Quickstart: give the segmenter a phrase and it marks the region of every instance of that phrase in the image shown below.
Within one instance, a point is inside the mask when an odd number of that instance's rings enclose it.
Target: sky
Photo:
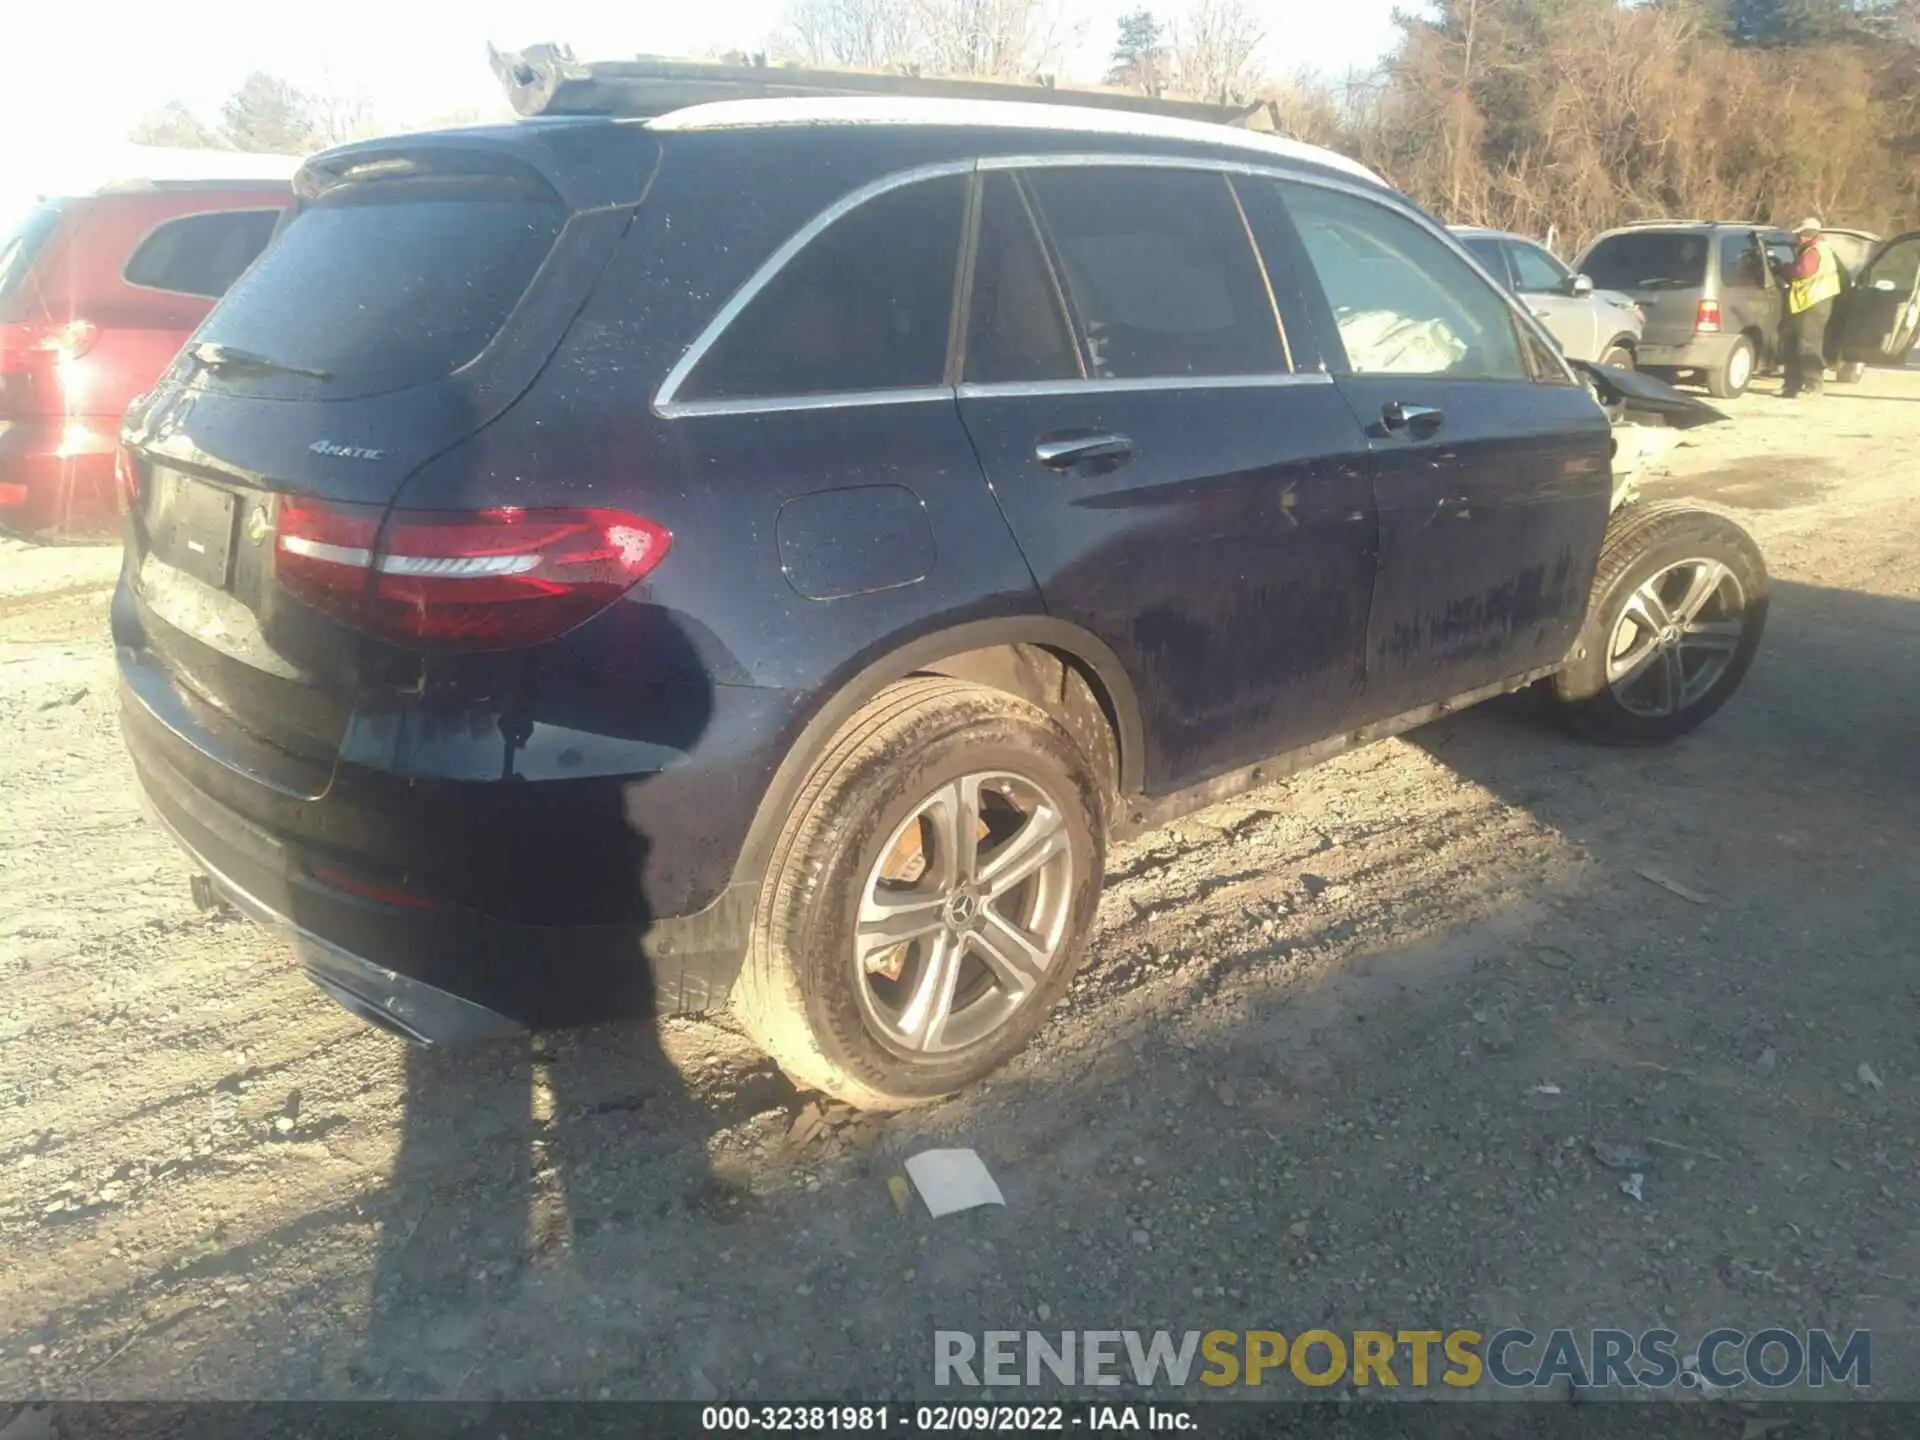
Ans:
[[[488,42],[507,50],[542,41],[567,42],[582,59],[760,48],[779,27],[785,0],[333,0],[291,5],[259,0],[201,0],[168,9],[166,21],[101,45],[101,31],[118,28],[117,11],[96,0],[9,6],[6,49],[32,62],[11,67],[0,101],[0,168],[22,153],[21,137],[34,137],[34,150],[79,149],[119,140],[142,115],[176,98],[210,116],[248,71],[265,70],[307,87],[363,95],[386,125],[417,125],[465,108],[498,106],[501,94],[485,60]],[[1311,67],[1336,74],[1378,58],[1393,41],[1392,0],[1254,0],[1269,11],[1267,64],[1278,74]],[[1141,0],[1065,0],[1080,37],[1065,65],[1067,79],[1095,81],[1111,47],[1117,15]],[[1179,0],[1146,1],[1161,14],[1177,10]]]

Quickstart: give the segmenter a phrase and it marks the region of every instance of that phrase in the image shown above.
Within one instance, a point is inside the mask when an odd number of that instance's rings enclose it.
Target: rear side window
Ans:
[[[498,333],[553,245],[566,215],[556,196],[535,184],[463,177],[456,179],[372,181],[338,187],[301,208],[270,247],[227,293],[196,337],[328,376],[327,380],[247,375],[231,383],[252,388],[267,383],[322,389],[333,395],[377,393],[442,379],[472,361]]]
[[[1589,252],[1581,268],[1600,289],[1629,290],[1695,288],[1705,284],[1709,240],[1703,235],[1689,232],[1641,231],[1618,234],[1601,239]]]
[[[224,294],[266,246],[280,217],[278,210],[202,213],[161,223],[140,243],[126,265],[122,276],[129,285],[214,299]]]
[[[40,249],[57,224],[61,213],[57,206],[46,205],[30,208],[4,239],[0,239],[0,303],[8,300],[22,287]]]
[[[1012,174],[991,171],[985,178],[980,232],[971,291],[970,314],[963,379],[970,383],[1031,382],[1079,378],[1080,368],[1056,283],[1034,225],[1029,207]]]
[[[1504,298],[1441,240],[1405,215],[1360,196],[1303,184],[1277,182],[1331,306],[1351,373],[1424,374],[1466,379],[1532,379],[1534,372],[1522,353],[1513,316]]]
[[[781,268],[722,333],[672,397],[676,400],[762,399],[938,386],[944,380],[966,187],[965,176],[953,175],[908,184],[883,192],[836,219]]]
[[[1224,175],[1140,167],[1036,168],[1024,176],[1058,256],[1067,294],[1085,339],[1089,375],[1095,378],[1223,376],[1280,372],[1287,368],[1274,306],[1231,186]]]

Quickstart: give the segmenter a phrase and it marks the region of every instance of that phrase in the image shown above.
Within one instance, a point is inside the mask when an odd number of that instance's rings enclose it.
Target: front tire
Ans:
[[[1603,365],[1630,371],[1635,370],[1635,354],[1632,348],[1622,341],[1616,340],[1605,349],[1598,362]]]
[[[1838,364],[1835,373],[1836,382],[1844,384],[1857,384],[1862,380],[1866,367],[1863,362],[1847,361]]]
[[[894,684],[857,713],[829,746],[796,801],[774,850],[734,1004],[743,1024],[795,1082],[865,1109],[892,1109],[940,1099],[994,1072],[1027,1044],[1077,969],[1099,897],[1104,863],[1103,801],[1096,767],[1062,727],[1036,706],[1011,695],[940,676]]]
[[[1744,394],[1750,385],[1756,366],[1757,352],[1751,338],[1743,335],[1736,342],[1720,365],[1708,373],[1708,390],[1713,397],[1723,399],[1737,398]]]
[[[1641,746],[1667,743],[1698,728],[1733,695],[1758,651],[1767,614],[1768,575],[1759,547],[1742,527],[1723,515],[1681,504],[1632,506],[1617,514],[1601,550],[1587,615],[1568,664],[1553,680],[1553,693],[1565,722],[1580,737],[1604,744]]]

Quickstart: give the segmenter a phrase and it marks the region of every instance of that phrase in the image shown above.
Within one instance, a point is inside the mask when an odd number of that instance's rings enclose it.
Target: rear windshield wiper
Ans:
[[[190,347],[188,354],[199,366],[217,373],[224,370],[282,373],[303,376],[324,381],[332,378],[331,373],[324,370],[276,360],[271,357],[213,342],[204,342]]]
[[[1638,281],[1634,288],[1651,290],[1656,289],[1683,288],[1691,284],[1698,284],[1697,280],[1693,282],[1673,277],[1651,277]]]

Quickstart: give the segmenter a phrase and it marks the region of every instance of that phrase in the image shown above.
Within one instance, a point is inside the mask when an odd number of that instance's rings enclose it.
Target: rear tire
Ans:
[[[1866,367],[1863,362],[1842,362],[1836,367],[1835,379],[1838,384],[1858,384],[1863,377]]]
[[[1598,363],[1604,365],[1631,371],[1636,368],[1634,352],[1631,347],[1617,339],[1604,350]]]
[[[1751,338],[1743,335],[1736,342],[1720,365],[1708,373],[1707,383],[1710,394],[1715,398],[1726,399],[1737,398],[1745,393],[1752,380],[1757,360],[1757,352]]]
[[[1767,610],[1768,577],[1763,556],[1751,536],[1729,517],[1683,504],[1632,505],[1616,515],[1603,544],[1586,617],[1568,665],[1551,680],[1561,719],[1579,736],[1598,743],[1635,746],[1663,744],[1691,732],[1713,715],[1738,688],[1762,640]]]
[[[1015,696],[942,677],[925,677],[890,686],[854,716],[829,746],[798,797],[774,848],[734,1005],[745,1027],[796,1083],[867,1109],[891,1109],[938,1100],[992,1073],[1026,1045],[1065,991],[1080,961],[1100,894],[1104,861],[1103,800],[1096,767],[1063,728],[1039,708]]]

